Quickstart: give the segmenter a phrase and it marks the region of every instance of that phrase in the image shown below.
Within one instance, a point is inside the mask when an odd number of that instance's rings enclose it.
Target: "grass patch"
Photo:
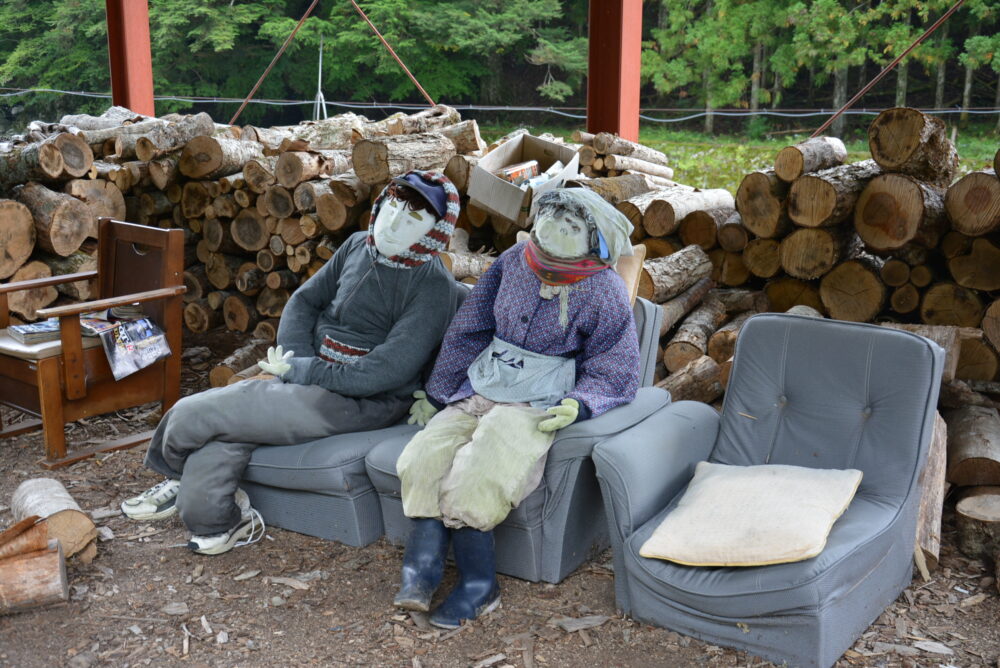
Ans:
[[[734,193],[743,177],[750,172],[772,167],[776,154],[784,147],[802,141],[808,137],[808,133],[755,138],[736,135],[708,135],[697,132],[645,126],[640,129],[640,142],[661,151],[668,156],[678,182],[701,188],[724,188]],[[959,170],[962,174],[992,166],[992,160],[1000,144],[996,135],[988,129],[959,132],[954,139],[961,159]],[[855,136],[845,142],[848,149],[848,162],[870,159],[867,137]],[[571,142],[572,128],[553,126],[526,126],[534,134],[550,133]],[[513,130],[514,126],[497,126],[480,126],[484,139],[491,141]]]

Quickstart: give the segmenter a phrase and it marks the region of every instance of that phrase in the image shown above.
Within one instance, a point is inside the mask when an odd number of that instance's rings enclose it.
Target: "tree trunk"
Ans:
[[[82,202],[69,195],[58,193],[36,183],[29,183],[19,188],[14,196],[30,210],[35,223],[37,247],[64,256],[69,255],[78,250],[86,237],[92,233],[95,221],[90,209]]]
[[[580,187],[593,191],[614,206],[651,191],[663,189],[644,174],[632,174],[613,177],[575,180],[568,182],[567,186]]]
[[[220,137],[204,136],[197,136],[186,143],[181,153],[179,167],[181,173],[190,178],[213,179],[243,171],[246,163],[251,160],[263,158],[261,145],[255,142]]]
[[[50,269],[54,276],[97,270],[98,265],[96,256],[80,251],[65,257],[41,252],[35,254],[35,260],[45,263]],[[60,284],[55,287],[58,292],[78,301],[84,301],[89,299],[97,293],[97,278],[93,279]]]
[[[665,236],[674,233],[679,227],[681,220],[693,211],[717,208],[733,208],[735,204],[733,196],[727,191],[722,189],[712,189],[696,191],[687,188],[659,191],[661,195],[650,202],[643,218],[643,227],[650,236]]]
[[[975,290],[992,291],[1000,289],[1000,248],[986,238],[981,237],[972,240],[970,254],[957,256],[948,260],[948,268],[953,278],[958,285]]]
[[[908,314],[916,311],[919,306],[921,298],[921,294],[917,287],[911,283],[906,283],[895,288],[890,295],[889,300],[890,308],[895,312],[901,314]]]
[[[209,250],[216,253],[227,253],[232,254],[241,252],[241,248],[234,240],[230,231],[231,223],[215,218],[209,218],[204,220],[203,229],[203,236],[207,243]]]
[[[689,314],[678,328],[676,333],[664,350],[662,359],[668,371],[674,372],[679,370],[690,362],[706,354],[709,338],[725,320],[727,314],[721,301],[709,297],[704,300],[701,305]]]
[[[663,317],[660,329],[660,337],[665,336],[681,319],[701,302],[715,284],[710,278],[703,278],[677,296],[662,304]]]
[[[799,228],[783,239],[780,244],[781,267],[791,276],[802,279],[813,279],[821,277],[831,270],[845,253],[849,240],[849,230],[839,228]]]
[[[990,485],[1000,484],[1000,415],[995,408],[989,408],[978,406],[968,406],[947,412],[944,417],[948,425],[948,457],[947,480],[956,486]]]
[[[669,165],[667,156],[661,152],[638,143],[627,140],[607,132],[596,133],[592,142],[592,146],[597,153],[622,157],[630,157],[644,162],[665,167]],[[609,168],[616,169],[613,166]]]
[[[923,323],[935,325],[952,325],[962,327],[978,327],[981,322],[984,308],[980,298],[976,292],[952,283],[943,282],[932,285],[925,293],[920,310],[920,318]]]
[[[990,489],[987,491],[975,490],[956,504],[955,515],[959,550],[970,559],[982,559],[995,564],[1000,564],[1000,490]]]
[[[273,343],[277,341],[277,334],[279,323],[279,319],[273,318],[261,320],[254,329],[253,334],[254,338],[266,341],[269,343]]]
[[[447,126],[451,126],[461,121],[461,117],[458,111],[448,106],[439,104],[409,115],[400,115],[390,120],[388,124],[388,132],[392,135],[398,135],[431,132]]]
[[[961,339],[959,358],[955,374],[956,378],[966,381],[993,381],[997,374],[998,366],[998,359],[997,354],[987,341],[974,338]]]
[[[351,225],[356,222],[363,209],[363,205],[348,206],[337,193],[320,195],[316,200],[316,214],[322,224],[328,231],[335,232]]]
[[[947,187],[954,177],[958,166],[958,155],[954,146],[947,137],[947,129],[943,121],[914,109],[906,108],[895,108],[882,111],[871,124],[868,131],[870,151],[875,161],[887,172],[899,172],[941,187]]]
[[[777,155],[774,165],[774,173],[784,181],[791,183],[804,174],[820,171],[843,164],[847,156],[847,149],[841,140],[834,137],[816,137],[792,146],[784,147]]]
[[[186,304],[183,313],[184,323],[191,332],[196,333],[203,333],[220,325],[224,322],[221,311],[211,309],[206,299],[197,299]]]
[[[843,165],[800,177],[791,186],[788,197],[788,214],[794,222],[804,227],[820,227],[836,225],[850,216],[854,209],[858,197],[869,181],[881,172],[880,167],[872,160],[866,160],[861,162]]]
[[[707,251],[717,245],[719,232],[723,225],[732,215],[738,215],[733,207],[714,207],[707,209],[702,209],[691,212],[682,219],[679,228],[679,235],[684,245],[697,245]]]
[[[228,296],[223,305],[223,318],[227,328],[233,331],[246,332],[252,330],[260,319],[253,300],[242,294]]]
[[[266,358],[268,342],[254,339],[235,351],[218,365],[212,369],[209,375],[210,385],[214,387],[220,387],[226,385],[231,376],[255,364],[260,360]]]
[[[179,163],[180,157],[178,153],[174,153],[165,156],[157,160],[150,161],[148,169],[151,182],[160,190],[165,190],[176,182],[179,174]]]
[[[247,296],[256,296],[265,286],[266,274],[262,270],[258,268],[255,262],[245,262],[238,271],[234,282],[235,286],[240,293]]]
[[[201,182],[197,181],[189,181],[183,185],[181,200],[182,213],[184,217],[189,219],[201,217],[204,213],[211,200],[205,185]]]
[[[454,146],[457,153],[461,155],[481,151],[486,148],[486,144],[481,138],[476,120],[471,119],[439,128],[434,131],[448,138]]]
[[[443,170],[455,153],[455,147],[447,138],[435,133],[426,133],[360,140],[354,147],[352,157],[355,173],[360,180],[370,185],[381,183],[414,169],[431,170]]]
[[[743,178],[737,191],[735,202],[745,227],[756,236],[762,238],[774,238],[784,235],[791,226],[787,213],[786,201],[789,185],[777,177],[773,170],[751,172]]]
[[[686,400],[710,403],[722,395],[721,372],[719,365],[706,354],[691,361],[687,365],[655,385],[670,392],[672,401],[679,401]]]
[[[767,298],[765,294],[759,290],[741,289],[713,289],[710,293],[711,297],[721,301],[728,315],[737,314],[748,310],[761,311],[769,311]]]
[[[257,298],[256,307],[258,312],[263,316],[275,318],[280,317],[284,307],[290,297],[290,291],[286,289],[275,289],[265,288]]]
[[[934,105],[935,109],[942,109],[944,105],[944,90],[947,73],[947,58],[942,55],[936,66],[936,75],[935,96]],[[949,45],[948,38],[948,23],[946,22],[940,26],[938,43],[939,53],[946,54]]]
[[[714,332],[709,339],[706,353],[719,364],[723,363],[734,355],[736,342],[740,331],[743,325],[749,317],[756,315],[759,311],[749,310],[738,315]]]
[[[644,269],[640,277],[638,295],[658,303],[662,303],[687,289],[703,278],[710,277],[712,270],[712,264],[706,253],[697,246],[688,246],[669,256],[644,261]]]
[[[707,252],[713,265],[712,278],[718,284],[731,287],[736,287],[744,284],[750,279],[750,274],[742,258],[742,254],[729,252],[716,248]]]
[[[749,233],[743,224],[741,215],[737,212],[734,209],[718,228],[717,235],[717,240],[720,247],[724,250],[731,252],[743,252],[749,242]]]
[[[7,278],[16,272],[29,258],[34,248],[36,241],[36,231],[34,221],[30,210],[21,203],[11,200],[0,199],[0,250],[0,279]]]
[[[68,585],[63,548],[58,540],[52,540],[42,549],[22,553],[0,560],[0,615],[23,611],[68,600]]]
[[[155,127],[146,135],[138,137],[135,143],[135,155],[140,160],[149,161],[183,146],[197,136],[212,136],[215,131],[215,124],[207,113],[202,112],[192,115],[184,116],[176,122],[165,125]]]
[[[881,174],[872,179],[859,196],[854,213],[855,228],[866,245],[875,250],[886,251],[900,247],[912,241],[929,248],[937,245],[949,225],[944,210],[944,189],[920,182],[913,178],[902,174]]]
[[[241,257],[212,252],[206,265],[206,273],[211,284],[219,290],[225,290],[233,286],[237,272],[244,262]]]
[[[293,189],[299,184],[319,177],[324,174],[333,173],[341,173],[350,169],[350,155],[342,151],[305,152],[299,151],[290,151],[281,154],[275,166],[274,173],[276,179],[279,184],[289,189]]]
[[[25,183],[32,180],[45,181],[52,181],[58,179],[63,172],[64,162],[62,154],[52,141],[47,140],[43,142],[8,148],[0,153],[0,191],[8,189],[15,185]]]
[[[947,426],[941,415],[936,413],[927,462],[920,473],[918,484],[921,490],[917,524],[916,549],[922,553],[924,564],[928,572],[934,571],[938,565],[940,550],[942,511],[947,484],[945,476],[947,457]]]
[[[994,170],[987,169],[965,175],[948,189],[945,195],[945,209],[954,229],[969,236],[979,236],[993,231],[1000,227],[1000,180]]]
[[[813,308],[822,313],[826,311],[820,296],[817,286],[809,282],[789,277],[780,277],[769,281],[765,286],[764,290],[769,302],[771,310],[775,312],[786,312],[794,306],[803,305]]]
[[[293,196],[293,202],[296,210],[300,212],[306,213],[315,211],[316,205],[316,201],[320,196],[332,193],[329,180],[315,180],[301,183],[294,189]]]
[[[881,311],[885,303],[887,291],[879,275],[882,259],[867,254],[863,254],[838,265],[821,279],[819,291],[821,299],[831,318],[859,322],[869,322]]]
[[[763,74],[763,52],[764,48],[762,42],[756,41],[753,47],[753,59],[751,80],[750,103],[750,111],[756,112],[759,108],[761,81]]]
[[[676,193],[689,192],[694,189],[679,185],[675,187],[646,191],[626,199],[616,204],[616,208],[624,214],[633,225],[634,231],[645,230],[645,215],[653,202]]]
[[[280,219],[288,218],[295,213],[295,207],[292,193],[281,185],[272,185],[267,188],[266,195],[266,207],[269,214]]]
[[[890,287],[900,287],[908,283],[910,278],[910,266],[904,262],[898,259],[893,258],[885,261],[880,270],[880,277],[885,284]]]
[[[34,478],[22,482],[14,492],[11,501],[11,510],[16,522],[34,515],[43,518],[48,525],[48,537],[59,540],[67,559],[83,549],[97,536],[95,525],[89,516],[81,510],[73,498],[59,481],[51,478]]]
[[[847,86],[849,69],[848,67],[839,68],[834,71],[834,86],[832,102],[832,106],[838,110],[843,107],[847,100]],[[846,117],[841,114],[833,123],[830,128],[831,133],[836,137],[840,137],[844,135]]]
[[[464,195],[467,190],[469,178],[473,170],[478,163],[479,158],[474,156],[458,154],[452,157],[445,168],[444,173],[453,183],[460,193]]]
[[[92,180],[77,179],[67,182],[64,188],[64,192],[84,202],[90,210],[95,220],[95,226],[91,235],[96,238],[96,220],[101,217],[108,217],[120,220],[124,219],[126,212],[124,197],[119,189],[113,184],[104,180]]]
[[[264,193],[267,188],[277,182],[274,173],[278,158],[277,156],[268,156],[250,160],[243,166],[244,178],[249,189],[256,193],[260,194]]]
[[[742,254],[744,263],[750,273],[760,278],[771,278],[777,275],[781,269],[781,259],[780,242],[774,239],[764,239],[759,238],[749,241]]]

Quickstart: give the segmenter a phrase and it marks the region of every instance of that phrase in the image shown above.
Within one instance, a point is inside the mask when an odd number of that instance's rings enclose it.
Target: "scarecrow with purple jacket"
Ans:
[[[416,391],[411,420],[427,426],[407,444],[397,463],[405,515],[415,519],[404,556],[401,587],[394,604],[405,609],[426,611],[442,577],[448,547],[451,542],[460,577],[455,589],[431,615],[431,624],[448,629],[495,609],[499,604],[493,530],[540,483],[548,450],[558,430],[633,400],[639,387],[639,349],[634,318],[626,285],[613,268],[621,254],[631,254],[629,220],[599,196],[585,189],[557,189],[540,196],[531,238],[505,251],[484,274],[456,314],[446,334],[426,391]]]

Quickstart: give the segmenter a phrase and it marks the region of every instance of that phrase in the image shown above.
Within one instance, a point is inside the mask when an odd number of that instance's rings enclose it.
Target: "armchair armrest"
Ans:
[[[141,303],[178,296],[184,294],[187,288],[183,285],[178,285],[165,288],[115,297],[43,309],[38,309],[37,314],[41,317],[61,317],[81,314],[136,303]]]
[[[681,401],[667,405],[642,422],[594,447],[593,458],[602,493],[613,556],[616,606],[625,613],[631,613],[629,578],[624,556],[624,543],[633,532],[667,504],[692,477],[695,464],[709,457],[717,438],[720,420],[718,413],[705,403]]]
[[[605,504],[612,512],[609,516],[612,532],[623,540],[665,506],[692,477],[696,463],[708,459],[717,438],[720,419],[714,408],[700,402],[680,401],[667,406],[634,427],[595,446],[593,455],[598,476],[605,494]]]

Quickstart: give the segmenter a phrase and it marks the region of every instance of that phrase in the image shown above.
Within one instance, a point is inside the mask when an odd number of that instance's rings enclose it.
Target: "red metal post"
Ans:
[[[612,132],[632,141],[638,141],[642,14],[642,0],[589,0],[589,63],[587,105],[587,128],[589,132]]]
[[[148,0],[106,0],[109,54],[113,103],[130,109],[136,113],[155,116],[149,22]]]

